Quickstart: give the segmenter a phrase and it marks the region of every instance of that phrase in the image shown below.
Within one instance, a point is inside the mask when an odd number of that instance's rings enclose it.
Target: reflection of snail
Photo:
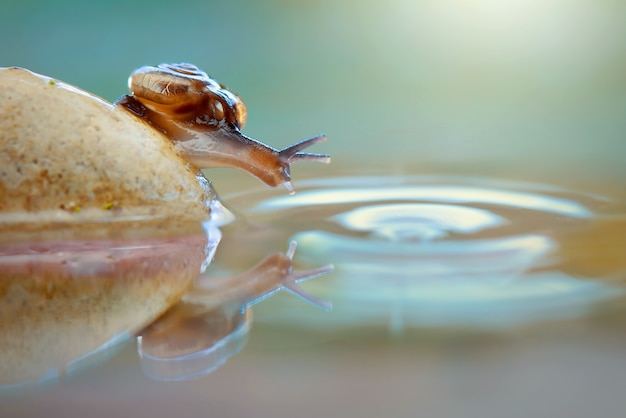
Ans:
[[[318,299],[296,284],[329,273],[334,269],[331,265],[304,271],[294,271],[292,260],[296,245],[292,242],[287,252],[271,254],[248,271],[237,275],[219,278],[202,276],[183,297],[181,302],[168,311],[154,323],[144,330],[138,338],[138,347],[144,372],[150,377],[160,380],[184,380],[210,373],[240,351],[244,344],[251,324],[251,313],[250,306],[280,290],[286,290],[325,310],[331,310],[330,302]]]

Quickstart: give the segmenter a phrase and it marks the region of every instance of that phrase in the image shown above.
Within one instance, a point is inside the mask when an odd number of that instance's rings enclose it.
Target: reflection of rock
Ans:
[[[36,381],[75,358],[91,352],[119,334],[132,333],[143,327],[179,300],[182,294],[196,277],[207,256],[207,234],[202,232],[184,237],[127,240],[47,242],[0,247],[0,350],[2,357],[0,364],[0,384],[12,384],[29,381]]]
[[[211,258],[220,237],[219,230],[210,229],[208,239],[205,232],[180,237],[113,240],[53,241],[0,246],[0,386],[33,383],[56,378],[63,374],[70,364],[78,368],[74,361],[90,358],[89,354],[110,346],[121,336],[134,334],[166,312],[160,319],[141,333],[140,352],[144,368],[151,377],[169,380],[179,380],[211,372],[243,347],[251,319],[249,306],[283,288],[324,308],[331,307],[327,302],[318,300],[300,287],[296,283],[330,272],[331,266],[299,272],[292,269],[293,244],[286,254],[279,253],[271,254],[246,273],[228,277],[202,276],[192,285],[202,268]]]

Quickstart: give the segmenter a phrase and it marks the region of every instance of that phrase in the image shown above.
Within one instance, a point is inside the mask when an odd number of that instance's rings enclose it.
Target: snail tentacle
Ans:
[[[296,153],[289,158],[289,162],[291,163],[304,161],[307,162],[318,162],[327,164],[331,162],[331,158],[329,154],[307,153]]]
[[[313,161],[325,163],[330,163],[330,156],[326,154],[306,153],[299,152],[302,150],[314,144],[326,142],[327,138],[325,134],[321,134],[307,139],[306,139],[287,147],[279,151],[279,156],[281,160],[287,163],[290,163],[298,161]]]

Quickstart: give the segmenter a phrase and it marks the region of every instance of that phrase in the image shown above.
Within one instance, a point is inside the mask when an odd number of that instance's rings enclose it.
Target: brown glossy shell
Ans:
[[[178,64],[161,64],[156,67],[144,66],[134,71],[129,78],[129,88],[133,95],[145,106],[152,110],[167,113],[173,120],[188,117],[195,122],[197,114],[207,118],[207,123],[217,125],[221,122],[225,122],[239,129],[244,127],[247,114],[245,105],[239,97],[222,86],[194,65],[186,63]]]

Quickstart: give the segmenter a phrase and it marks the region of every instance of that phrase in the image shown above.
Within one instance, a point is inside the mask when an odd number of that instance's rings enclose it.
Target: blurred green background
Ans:
[[[21,66],[72,83],[112,101],[126,92],[126,80],[133,68],[153,63],[186,61],[194,63],[241,95],[248,107],[249,117],[245,132],[278,148],[319,132],[326,132],[331,140],[314,151],[333,153],[334,161],[329,173],[393,173],[450,172],[561,183],[585,183],[587,187],[610,184],[624,198],[626,135],[626,3],[612,0],[512,0],[262,1],[90,2],[67,0],[51,1],[5,0],[0,5],[0,66]]]
[[[71,83],[111,101],[127,92],[126,79],[136,66],[185,61],[194,63],[241,95],[249,110],[245,133],[279,148],[322,131],[329,135],[329,142],[310,151],[332,153],[332,166],[304,165],[294,168],[294,185],[307,176],[445,173],[556,183],[611,194],[626,201],[626,2],[615,0],[409,0],[189,1],[156,1],[2,0],[0,7],[0,66],[20,66]],[[514,330],[484,338],[461,334],[440,338],[435,332],[393,339],[376,328],[365,328],[361,337],[272,324],[272,308],[286,317],[298,318],[297,311],[281,308],[279,295],[269,305],[259,304],[252,342],[240,356],[208,378],[174,386],[149,382],[140,372],[135,347],[129,346],[115,361],[40,396],[2,403],[11,416],[123,416],[205,416],[253,416],[270,409],[272,416],[387,416],[400,416],[403,410],[445,417],[492,416],[624,416],[623,302],[616,314],[551,326]],[[230,190],[227,184],[264,187],[244,173],[216,169],[211,176],[223,197]],[[596,252],[621,241],[620,226],[613,228],[616,238],[595,237],[591,242]],[[307,320],[336,321],[337,316],[306,311]]]

